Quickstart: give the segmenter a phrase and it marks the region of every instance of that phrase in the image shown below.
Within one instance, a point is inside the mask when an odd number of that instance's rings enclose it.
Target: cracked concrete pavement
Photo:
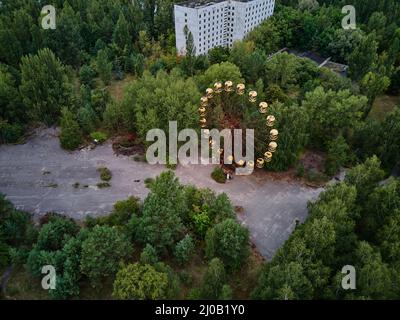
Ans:
[[[34,213],[36,218],[50,211],[60,213],[82,221],[86,215],[103,215],[109,213],[115,201],[125,199],[132,194],[143,199],[148,192],[144,184],[146,178],[155,177],[165,170],[165,166],[136,162],[130,157],[114,155],[110,142],[91,150],[68,152],[60,148],[56,129],[46,129],[39,132],[22,145],[0,145],[0,192],[6,194],[8,199],[19,209]],[[185,166],[179,165],[175,172],[182,183],[195,185],[199,187],[208,187],[217,192],[226,192],[234,205],[243,207],[244,211],[238,214],[238,220],[249,229],[253,243],[268,261],[289,236],[295,225],[295,220],[304,221],[307,215],[307,201],[316,199],[323,188],[310,188],[296,182],[266,179],[261,171],[249,176],[238,176],[225,184],[218,184],[211,179],[212,166],[196,165]],[[95,186],[100,180],[97,170],[101,166],[106,166],[111,170],[113,175],[110,188],[99,189]],[[78,189],[72,185],[77,182],[81,185]]]

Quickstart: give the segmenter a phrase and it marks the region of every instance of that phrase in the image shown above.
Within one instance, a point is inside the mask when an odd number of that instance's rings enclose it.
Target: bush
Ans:
[[[73,113],[66,108],[63,108],[62,111],[61,126],[60,141],[61,145],[64,149],[71,150],[76,149],[82,142],[81,138],[81,134],[79,125]]]
[[[94,131],[96,132],[92,132],[90,135],[91,138],[101,144],[105,142],[107,139],[108,138],[106,134],[102,132],[98,131]]]
[[[140,208],[140,200],[137,198],[132,196],[125,200],[117,201],[114,205],[113,211],[108,215],[95,218],[88,216],[86,218],[86,225],[88,228],[92,228],[96,225],[103,225],[124,227],[128,224],[132,216],[138,212]]]
[[[303,163],[301,162],[300,161],[296,167],[296,176],[300,178],[304,177],[305,173],[305,168]]]
[[[328,143],[328,156],[326,160],[325,167],[325,173],[330,176],[335,175],[342,166],[346,163],[349,158],[350,149],[343,136],[339,136],[339,137],[332,141]]]
[[[152,300],[165,299],[168,286],[168,278],[166,274],[158,271],[153,267],[147,264],[145,265],[136,264],[129,264],[118,271],[114,284],[113,296],[118,299],[132,299],[145,300],[150,299]]]
[[[318,184],[322,184],[327,182],[328,180],[329,182],[329,177],[325,174],[321,172],[319,172],[313,169],[310,170],[306,172],[306,178],[309,182]]]
[[[221,293],[223,285],[224,285],[227,279],[226,273],[223,264],[220,259],[215,258],[210,261],[207,271],[204,275],[202,290],[202,297],[206,299],[218,299]]]
[[[142,252],[140,256],[140,261],[142,264],[146,264],[153,265],[158,262],[157,252],[153,246],[149,244],[146,244],[146,245]]]
[[[10,258],[9,252],[10,248],[9,247],[5,242],[0,239],[0,270],[8,266]]]
[[[22,136],[23,135],[24,131],[21,125],[17,124],[10,124],[5,121],[0,120],[0,143],[15,143],[19,141],[19,140]]]
[[[221,292],[219,298],[221,300],[232,300],[232,298],[233,294],[232,289],[229,285],[226,284],[222,287]]]
[[[98,168],[99,173],[100,171],[100,176],[101,180],[106,181],[110,181],[112,178],[112,174],[110,170],[108,168],[104,167],[99,167],[101,168]]]
[[[79,75],[81,82],[81,83],[90,87],[93,88],[94,81],[93,81],[96,74],[96,73],[91,66],[87,65],[83,65],[80,70]]]
[[[178,242],[175,248],[175,252],[174,253],[175,257],[180,264],[183,264],[189,261],[190,258],[194,252],[195,246],[195,244],[192,237],[191,236],[187,234],[183,239]]]
[[[249,235],[248,230],[244,228],[233,219],[227,219],[207,231],[206,240],[206,256],[210,259],[217,257],[221,259],[230,272],[231,271],[239,269],[242,264],[245,263],[249,253],[248,243],[249,239]]]
[[[107,182],[101,182],[96,185],[99,189],[101,189],[111,187],[111,184]]]
[[[81,271],[90,279],[92,286],[98,285],[102,278],[114,275],[117,271],[120,263],[131,254],[132,248],[127,238],[116,229],[106,226],[95,226],[84,241],[82,247]]]
[[[144,183],[146,187],[146,188],[150,188],[151,184],[154,182],[154,178],[146,178],[144,181]]]
[[[211,177],[218,183],[225,183],[226,181],[226,177],[224,172],[222,168],[216,166],[212,172]]]
[[[42,226],[40,230],[36,246],[40,250],[53,251],[62,249],[66,241],[71,237],[75,236],[78,232],[79,228],[73,220],[55,216],[50,219],[50,222]]]

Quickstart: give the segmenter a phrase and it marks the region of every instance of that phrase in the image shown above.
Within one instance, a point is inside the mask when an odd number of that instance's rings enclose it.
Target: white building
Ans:
[[[174,6],[175,23],[176,45],[179,54],[185,55],[186,49],[186,36],[184,31],[185,25],[193,36],[194,44],[196,48],[196,55],[205,54],[212,48],[218,46],[232,46],[234,41],[243,39],[247,34],[263,21],[273,14],[275,4],[275,0],[190,0]]]

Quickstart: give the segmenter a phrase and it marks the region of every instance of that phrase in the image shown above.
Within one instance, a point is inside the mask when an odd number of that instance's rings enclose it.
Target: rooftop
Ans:
[[[188,0],[176,4],[176,5],[181,6],[192,8],[198,8],[203,7],[210,6],[214,4],[226,1],[229,1],[227,0]],[[232,1],[243,2],[250,2],[254,0],[234,0]]]

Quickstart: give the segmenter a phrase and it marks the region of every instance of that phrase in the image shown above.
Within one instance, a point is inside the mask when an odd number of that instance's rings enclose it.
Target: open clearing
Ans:
[[[79,220],[85,219],[86,215],[103,215],[109,212],[115,202],[133,195],[144,199],[148,192],[144,184],[146,178],[155,177],[165,170],[164,166],[158,165],[154,166],[143,162],[136,162],[130,157],[121,156],[115,157],[110,142],[91,150],[85,150],[70,152],[65,151],[60,148],[56,129],[45,129],[22,145],[0,145],[0,192],[4,193],[19,209],[34,213],[36,218],[48,212],[57,212]],[[250,231],[252,240],[262,255],[269,260],[277,250],[289,236],[295,226],[295,219],[303,222],[307,215],[307,202],[316,198],[323,189],[309,188],[299,183],[279,180],[272,180],[263,172],[257,172],[249,176],[238,176],[225,184],[218,184],[211,179],[212,166],[195,165],[185,166],[179,165],[175,172],[182,183],[211,188],[218,193],[226,192],[235,206],[243,206],[243,211],[238,214],[238,218]],[[99,189],[96,185],[101,181],[97,168],[108,167],[112,173],[111,187]]]

